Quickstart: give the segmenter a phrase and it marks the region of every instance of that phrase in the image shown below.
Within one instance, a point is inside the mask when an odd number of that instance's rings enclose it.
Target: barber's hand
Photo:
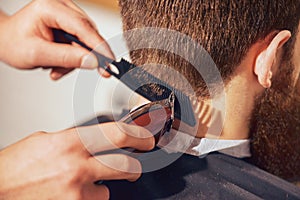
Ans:
[[[104,124],[67,130],[56,133],[50,133],[38,132],[11,146],[5,149],[0,152],[0,199],[11,199],[15,200],[22,199],[66,199],[75,200],[82,199],[86,200],[97,199],[109,199],[109,189],[104,185],[95,185],[94,182],[100,180],[107,180],[126,179],[130,181],[134,181],[140,177],[141,167],[139,161],[127,155],[115,153],[103,153],[93,157],[82,144],[83,139],[88,149],[92,149],[97,152],[106,152],[113,149],[126,147],[130,147],[144,151],[151,150],[154,146],[154,139],[151,133],[144,128],[120,123],[108,123]]]
[[[114,57],[108,45],[98,33],[94,24],[88,16],[71,0],[34,0],[20,11],[9,17],[5,17],[0,20],[0,60],[5,62],[20,69],[30,69],[38,67],[52,68],[51,74],[51,78],[56,80],[76,68],[82,67],[83,68],[92,69],[97,67],[97,60],[92,56],[86,56],[90,53],[85,49],[75,44],[59,44],[54,42],[52,29],[60,29],[78,37],[78,39],[93,49],[100,44],[101,54],[111,58]]]

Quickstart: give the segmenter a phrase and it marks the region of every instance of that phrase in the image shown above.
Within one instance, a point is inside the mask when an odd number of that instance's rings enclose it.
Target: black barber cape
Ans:
[[[227,199],[231,200],[240,199],[296,199],[300,200],[300,188],[294,185],[268,173],[242,160],[218,153],[213,153],[203,158],[199,158],[194,156],[183,154],[174,162],[163,168],[153,172],[143,173],[140,179],[133,183],[126,181],[106,181],[102,183],[107,185],[110,191],[111,200],[148,200],[161,199],[192,200],[207,199],[211,200],[220,199]],[[143,158],[142,165],[144,169],[152,162],[159,162],[159,159],[168,159],[179,155],[164,153],[161,157]],[[88,122],[83,125],[88,125],[110,121],[110,117],[103,116]]]

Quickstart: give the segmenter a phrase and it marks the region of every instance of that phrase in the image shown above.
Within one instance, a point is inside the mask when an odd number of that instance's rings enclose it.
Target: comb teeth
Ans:
[[[122,59],[118,62],[117,61],[113,61],[112,64],[118,68],[118,72],[117,74],[113,74],[116,78],[121,79],[122,77],[123,76],[129,71],[137,67],[125,59],[124,58],[120,58]],[[105,70],[107,70],[106,67]]]
[[[203,101],[199,101],[196,97],[192,97],[191,100],[191,104],[193,108],[194,112],[195,115],[197,119],[201,119],[201,123],[206,124],[210,124],[213,119],[212,117],[214,116],[214,112],[216,112],[214,108],[213,108],[207,103]]]
[[[163,81],[157,78],[140,67],[137,67],[124,59],[119,62],[114,61],[112,64],[118,68],[119,72],[118,74],[114,75],[122,81],[126,85],[131,89],[145,98],[151,101],[159,101],[168,98],[173,91],[175,96],[174,117],[186,123],[191,126],[195,126],[196,124],[194,113],[189,97],[184,94],[180,91],[169,85]]]
[[[220,136],[223,128],[224,119],[224,115],[223,111],[213,106],[213,102],[210,102],[200,101],[195,97],[191,97],[191,104],[194,110],[194,113],[197,120],[199,120],[199,126],[204,126],[207,128],[207,132],[203,133],[206,137],[210,137],[215,138]]]

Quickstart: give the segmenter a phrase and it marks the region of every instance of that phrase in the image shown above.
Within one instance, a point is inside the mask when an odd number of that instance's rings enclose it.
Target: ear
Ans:
[[[264,88],[268,88],[271,87],[271,79],[273,74],[272,71],[272,67],[276,59],[276,55],[277,53],[280,49],[291,37],[291,32],[286,30],[282,31],[281,31],[275,35],[275,36],[264,50],[257,56],[254,68],[254,73],[257,75],[258,81]]]

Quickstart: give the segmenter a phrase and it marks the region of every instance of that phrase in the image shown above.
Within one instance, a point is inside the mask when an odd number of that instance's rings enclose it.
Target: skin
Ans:
[[[277,55],[283,59],[277,61],[280,65],[271,69],[274,73],[272,80],[272,85],[269,89],[265,90],[263,94],[256,99],[254,110],[252,114],[250,126],[252,142],[252,162],[258,166],[276,175],[291,181],[300,180],[300,175],[299,171],[300,163],[299,132],[300,122],[299,113],[300,103],[299,82],[300,62],[299,57],[300,53],[299,49],[300,43],[300,36],[299,31],[292,47],[293,51],[290,58],[289,54],[279,54]],[[297,29],[300,30],[300,25]]]
[[[53,133],[37,132],[18,142],[0,151],[0,199],[75,199],[109,199],[109,189],[104,185],[95,185],[94,182],[100,180],[106,180],[123,179],[131,181],[138,179],[141,173],[141,166],[138,160],[126,155],[107,153],[103,153],[118,148],[129,147],[144,151],[151,150],[154,146],[154,139],[151,133],[144,128],[120,123],[107,123],[95,126],[75,128]],[[52,28],[61,29],[76,36],[89,47],[94,48],[100,43],[103,47],[100,53],[113,59],[113,55],[108,45],[98,33],[94,24],[88,16],[76,5],[70,0],[35,0],[14,15],[10,16],[0,12],[0,60],[19,69],[33,69],[38,67],[51,68],[50,77],[55,81],[76,68],[94,69],[99,65],[96,60],[87,60],[85,56],[92,57],[87,50],[75,44],[58,44],[53,41]],[[87,151],[81,141],[83,135],[93,135],[93,143],[89,146],[94,152]],[[103,154],[94,157],[90,155],[97,152]]]
[[[213,127],[215,123],[221,123],[218,118],[214,121],[209,117],[215,112],[219,112],[212,106],[210,101],[201,102],[202,104],[198,112],[199,122],[198,131],[196,137],[203,138],[203,137],[210,138],[231,139],[235,140],[242,139],[251,139],[251,151],[252,155],[251,162],[263,169],[278,176],[292,181],[300,179],[299,169],[300,165],[299,137],[300,119],[299,115],[300,101],[300,26],[299,24],[298,31],[294,36],[287,30],[276,30],[271,32],[264,38],[253,44],[248,50],[244,58],[233,73],[229,81],[225,86],[225,93],[226,103],[224,109],[226,114],[224,121],[222,132],[211,133],[207,133],[209,126]],[[292,51],[290,56],[287,54],[286,47],[288,41],[290,43]],[[194,133],[188,129],[184,129],[183,132],[188,133]],[[292,41],[292,36],[296,41]],[[215,99],[216,104],[219,99]]]
[[[226,115],[224,121],[223,128],[221,133],[207,133],[208,128],[216,123],[219,123],[219,118],[215,118],[215,122],[210,119],[213,113],[218,111],[211,105],[211,101],[200,101],[202,106],[200,107],[198,116],[199,123],[196,137],[201,138],[205,137],[208,138],[231,139],[246,139],[250,137],[250,121],[257,97],[272,86],[272,77],[277,75],[277,72],[280,66],[285,64],[281,62],[281,57],[284,51],[283,46],[291,37],[291,33],[287,30],[271,32],[264,40],[261,40],[254,44],[248,51],[245,57],[235,71],[231,80],[225,87],[225,99],[226,104],[224,108]],[[294,77],[288,77],[293,79],[293,85],[299,84],[299,73],[300,69],[299,60],[299,56],[300,52],[298,47],[299,39],[298,39],[292,61],[295,65],[295,70]],[[194,131],[184,127],[182,132],[193,133]],[[144,99],[140,99],[140,102],[148,102]],[[216,97],[215,104],[219,101]],[[300,32],[297,37],[300,38]],[[183,126],[182,121],[180,126]]]
[[[55,133],[38,132],[0,152],[0,175],[3,180],[0,189],[0,196],[4,199],[58,199],[62,198],[67,199],[108,199],[110,191],[104,186],[94,186],[94,181],[100,180],[121,179],[134,180],[139,177],[141,173],[128,173],[128,171],[139,171],[140,166],[137,160],[124,155],[101,155],[103,160],[119,165],[118,160],[127,167],[119,172],[111,168],[107,168],[102,162],[96,161],[82,145],[75,128]],[[74,44],[68,45],[54,44],[50,28],[60,28],[74,35],[93,48],[103,40],[97,33],[90,21],[80,9],[70,1],[41,1],[34,1],[11,18],[1,13],[0,45],[6,45],[6,51],[0,52],[0,59],[20,69],[32,69],[40,66],[52,68],[51,79],[57,79],[61,77],[72,69],[81,66],[88,52]],[[230,139],[241,139],[249,137],[249,121],[256,97],[273,84],[270,73],[275,76],[280,65],[279,60],[283,50],[282,45],[288,40],[286,32],[279,35],[273,33],[264,40],[257,43],[250,48],[245,58],[235,72],[236,75],[226,87],[226,101],[231,103],[226,105],[226,117],[222,137]],[[99,134],[96,147],[100,152],[119,147],[130,147],[142,150],[150,150],[154,145],[154,140],[144,128],[138,128],[140,133],[146,134],[141,139],[140,134],[136,137],[128,137],[137,133],[136,127],[132,128],[128,127],[118,131],[116,124],[103,124],[105,131]],[[95,126],[82,128],[87,133],[94,133]],[[299,49],[298,47],[292,61],[298,64]],[[31,21],[31,26],[22,23],[25,18]],[[46,8],[56,13],[53,17],[51,12],[40,12]],[[18,37],[14,37],[11,42],[10,32],[16,33]],[[112,57],[109,49],[102,54]],[[76,21],[75,26],[68,26],[69,21]],[[103,138],[108,138],[113,145],[109,145]],[[88,31],[89,38],[85,38],[86,32],[80,32],[83,30]],[[40,17],[32,17],[34,12]],[[279,37],[279,43],[273,40]],[[51,49],[55,48],[55,57]],[[298,78],[293,81],[299,84]],[[119,137],[110,138],[113,134]],[[71,20],[67,20],[69,16],[73,16]],[[64,15],[67,9],[69,15]],[[15,49],[16,44],[21,48]],[[295,66],[298,71],[300,66]],[[82,26],[85,28],[75,29]],[[297,72],[294,77],[298,77]],[[17,57],[21,59],[14,60]]]
[[[3,13],[0,14],[0,46],[5,48],[0,48],[0,60],[1,60],[19,69],[32,69],[38,67],[51,68],[50,77],[55,81],[76,68],[80,68],[93,69],[99,67],[95,57],[91,56],[87,50],[75,44],[62,44],[54,43],[52,29],[61,29],[76,36],[80,40],[93,49],[97,46],[101,44],[100,53],[111,58],[115,58],[109,46],[99,34],[93,22],[86,14],[86,13],[70,0],[35,0],[19,11],[12,16],[8,16]]]
[[[291,35],[289,31],[285,30],[274,35],[274,33],[270,33],[265,39],[254,44],[249,50],[246,56],[236,70],[234,76],[225,89],[226,91],[226,115],[222,137],[230,139],[242,139],[249,138],[249,121],[251,118],[252,112],[254,108],[256,98],[266,90],[271,87],[272,79],[271,73],[275,76],[277,71],[281,64],[281,56],[283,52],[283,45],[290,39]]]
[[[252,163],[267,171],[284,178],[300,177],[300,145],[299,132],[300,128],[299,105],[299,39],[295,42],[295,38],[300,37],[296,30],[299,25],[299,0],[285,1],[281,0],[275,1],[242,1],[233,0],[227,1],[170,1],[166,0],[154,1],[119,1],[124,26],[124,30],[147,27],[155,27],[168,28],[186,34],[204,47],[210,54],[220,71],[225,84],[225,107],[221,99],[215,99],[216,107],[211,106],[209,90],[203,79],[196,71],[189,61],[164,51],[149,49],[135,49],[136,45],[140,40],[140,34],[133,34],[125,38],[129,47],[132,62],[138,65],[143,65],[149,63],[163,64],[171,67],[185,76],[194,89],[199,98],[200,106],[194,108],[199,118],[199,127],[197,137],[209,137],[227,139],[249,139],[252,157],[256,161]],[[165,42],[164,34],[158,35],[154,43],[161,44]],[[186,54],[196,57],[198,52],[190,51],[187,47]],[[224,123],[220,119],[222,115],[220,110],[225,112]],[[209,71],[206,78],[214,77]],[[215,119],[210,117],[216,112]],[[289,29],[293,35],[289,38]],[[223,125],[223,130],[216,129]],[[186,90],[184,84],[181,90]],[[172,79],[166,74],[165,78]],[[173,82],[176,86],[180,84]],[[294,48],[294,52],[289,51]]]
[[[221,121],[217,117],[215,121],[211,120],[211,116],[219,111],[212,106],[210,100],[204,101],[201,99],[199,102],[201,105],[197,114],[199,123],[196,137],[201,138],[205,137],[208,138],[233,139],[246,139],[250,138],[250,124],[257,97],[259,96],[265,91],[272,88],[272,78],[279,74],[278,73],[280,66],[285,67],[286,63],[281,62],[284,51],[284,45],[291,39],[291,33],[287,30],[269,32],[267,37],[258,41],[250,47],[246,54],[246,55],[234,72],[229,82],[225,86],[225,102],[224,113],[226,113],[221,133],[217,132],[213,132],[207,133],[208,128],[215,125]],[[288,77],[289,79],[293,79],[293,87],[297,88],[296,85],[299,84],[299,73],[300,69],[299,60],[299,38],[295,46],[295,50],[291,61],[295,67],[294,77]],[[181,123],[181,127],[183,127],[183,132],[194,134],[194,130],[190,130]],[[214,98],[214,103],[222,102],[222,99]],[[147,101],[141,98],[140,102],[146,103]],[[300,37],[299,32],[296,37]]]
[[[291,56],[287,55],[284,46],[287,42],[291,40],[291,33],[287,30],[271,32],[267,37],[251,46],[241,63],[234,72],[230,82],[225,86],[226,98],[226,115],[222,132],[220,138],[225,139],[242,139],[251,138],[252,143],[251,148],[252,157],[250,161],[254,164],[265,170],[282,178],[292,181],[300,179],[299,169],[300,165],[299,143],[300,141],[298,136],[300,124],[299,112],[300,98],[299,87],[300,59],[300,31],[293,36],[296,40],[291,43],[293,50]],[[198,137],[212,137],[201,130],[198,133]],[[199,118],[200,123],[204,124],[203,118]],[[300,30],[299,24],[298,30]]]
[[[139,161],[129,156],[121,154],[102,154],[94,157],[86,149],[83,145],[78,134],[78,129],[75,128],[54,133],[37,132],[5,149],[0,152],[0,175],[1,179],[0,192],[0,199],[89,199],[109,199],[109,189],[104,185],[95,185],[94,182],[100,180],[108,180],[125,179],[130,181],[134,181],[139,178],[142,170]],[[87,127],[81,127],[79,131],[88,134],[92,134],[95,142],[92,144],[93,148],[100,152],[126,147],[130,147],[144,151],[151,150],[154,146],[154,139],[149,131],[140,127],[125,124],[107,123],[106,124]]]

